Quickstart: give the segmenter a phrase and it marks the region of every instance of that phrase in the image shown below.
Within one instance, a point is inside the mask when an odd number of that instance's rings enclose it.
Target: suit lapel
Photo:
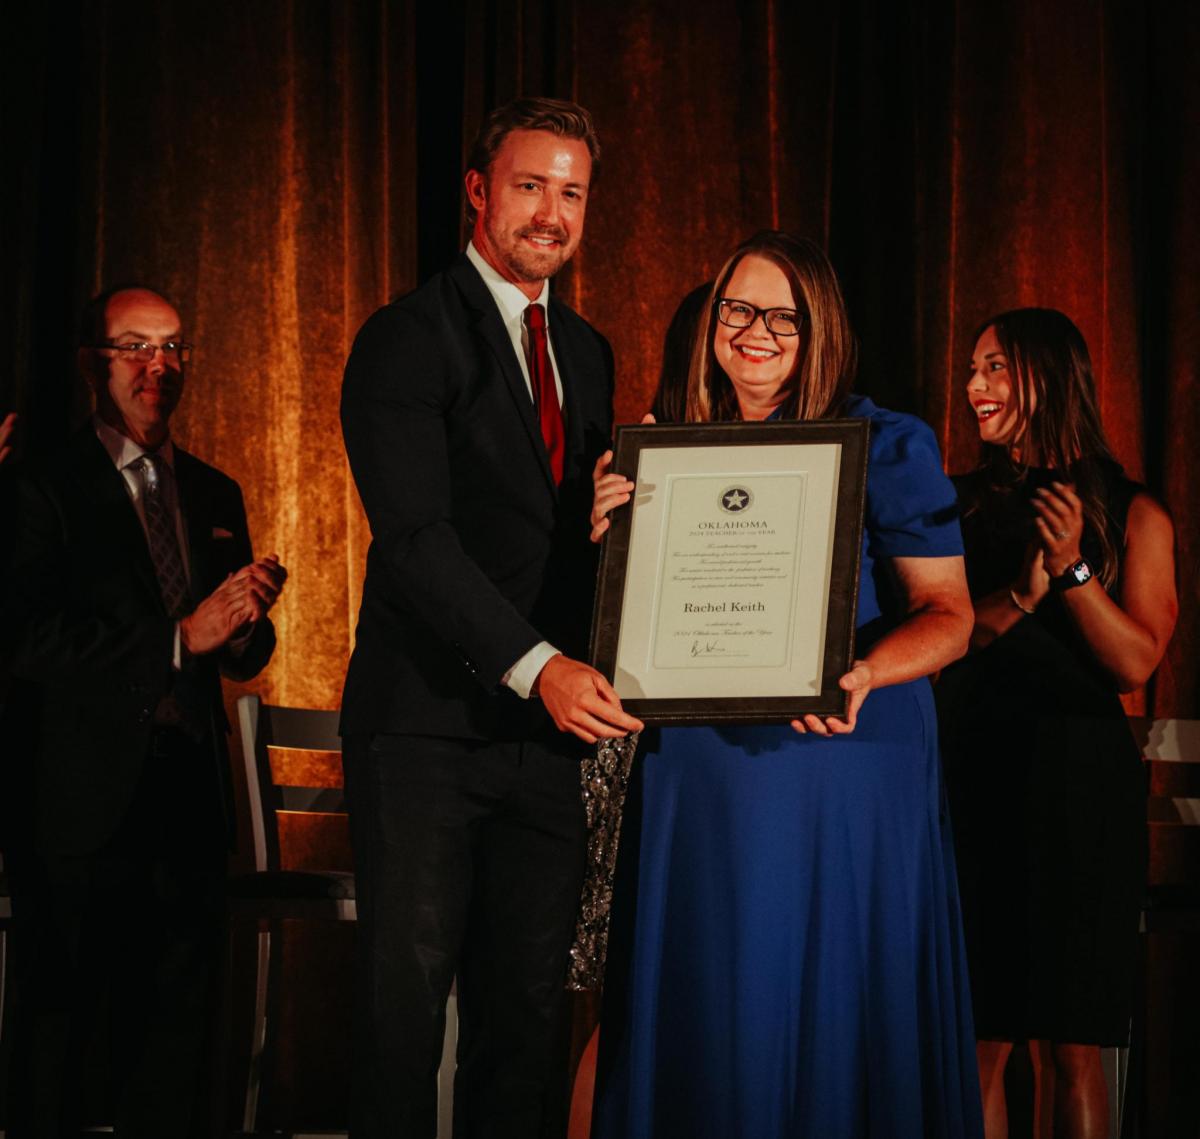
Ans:
[[[210,512],[207,510],[202,487],[196,476],[198,468],[191,455],[175,446],[175,474],[180,507],[187,535],[191,601],[195,605],[210,592],[211,568],[209,555],[211,544]]]
[[[464,254],[447,272],[459,289],[474,322],[477,333],[493,354],[513,402],[536,460],[553,495],[558,493],[528,386],[515,354],[511,340],[503,324],[496,303],[478,273]]]
[[[582,455],[585,449],[584,426],[580,394],[586,379],[581,373],[581,360],[586,359],[574,334],[575,327],[570,320],[564,305],[551,298],[551,335],[563,390],[563,406],[566,434],[566,448],[564,476],[569,470],[575,457]]]
[[[114,545],[129,552],[129,563],[135,577],[153,599],[158,608],[165,614],[160,588],[143,527],[131,501],[122,475],[89,424],[80,432],[77,452],[78,462],[74,472],[81,496],[95,506],[95,518],[111,520],[113,532],[111,536]]]

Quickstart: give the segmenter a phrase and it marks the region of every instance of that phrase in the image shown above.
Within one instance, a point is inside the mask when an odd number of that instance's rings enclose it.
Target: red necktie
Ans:
[[[529,336],[529,364],[531,384],[538,413],[542,437],[548,454],[555,484],[561,483],[563,476],[565,445],[564,424],[548,348],[545,313],[541,304],[529,304],[525,313]]]

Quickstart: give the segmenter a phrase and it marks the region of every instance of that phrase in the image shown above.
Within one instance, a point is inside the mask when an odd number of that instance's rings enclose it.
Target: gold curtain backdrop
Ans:
[[[142,9],[154,26],[143,70],[125,67],[126,32],[111,9],[97,10],[94,250],[86,292],[118,279],[157,281],[178,304],[197,349],[173,431],[184,445],[239,480],[257,550],[278,551],[292,576],[275,613],[280,649],[256,687],[269,699],[299,705],[336,708],[348,655],[369,537],[341,446],[338,406],[341,370],[356,330],[374,309],[415,286],[415,208],[411,14],[392,6],[259,3],[206,7],[172,3]]]
[[[1188,11],[1081,0],[1015,2],[1004,10],[966,0],[884,10],[873,5],[694,2],[685,14],[662,0],[601,5],[459,0],[434,13],[412,3],[306,1],[208,4],[169,2],[83,4],[73,67],[28,59],[14,81],[31,115],[7,126],[25,157],[19,209],[5,211],[9,234],[33,225],[35,236],[14,242],[22,269],[55,284],[13,298],[11,399],[30,418],[30,449],[61,430],[61,407],[33,397],[47,358],[32,351],[53,298],[71,309],[100,285],[130,278],[158,284],[177,300],[198,350],[176,426],[180,440],[242,483],[258,549],[279,551],[293,575],[277,611],[281,650],[258,687],[280,702],[336,707],[351,638],[368,535],[342,452],[337,414],[341,368],[355,331],[370,312],[451,259],[463,236],[459,178],[464,150],[487,107],[524,90],[574,96],[594,111],[605,149],[583,247],[558,288],[612,340],[618,363],[618,420],[636,420],[650,403],[665,329],[681,296],[709,278],[741,236],[776,225],[824,240],[842,276],[864,349],[860,389],[881,401],[922,413],[937,429],[951,471],[971,466],[977,445],[962,390],[974,326],[991,312],[1029,303],[1061,307],[1078,321],[1094,353],[1106,424],[1120,459],[1164,493],[1180,527],[1185,612],[1152,706],[1177,715],[1196,711],[1195,529],[1185,471],[1186,439],[1197,427],[1195,154],[1197,86],[1188,59],[1199,38]],[[53,127],[65,121],[77,134],[69,185]],[[74,243],[41,234],[76,222]],[[62,34],[44,13],[29,31]]]
[[[681,298],[712,276],[739,239],[772,225],[824,242],[840,274],[863,349],[859,391],[931,422],[952,472],[974,465],[978,438],[963,392],[974,327],[989,314],[1028,303],[1062,308],[1078,322],[1093,352],[1106,426],[1119,458],[1166,500],[1177,522],[1182,617],[1156,681],[1129,706],[1168,716],[1199,716],[1200,532],[1189,461],[1200,435],[1197,388],[1200,354],[1200,6],[1169,0],[918,0],[914,3],[670,0],[440,0],[83,0],[71,6],[26,5],[6,15],[2,236],[0,409],[22,413],[24,455],[44,454],[83,412],[73,367],[74,317],[90,294],[119,281],[145,281],[175,298],[197,350],[174,429],[180,443],[240,481],[258,551],[278,551],[292,575],[275,613],[280,649],[253,687],[271,702],[336,708],[352,641],[369,533],[344,458],[338,413],[342,367],[356,330],[371,312],[448,263],[466,239],[461,204],[462,158],[488,108],[522,92],[574,97],[593,111],[605,148],[582,248],[555,287],[610,339],[618,360],[617,421],[636,422],[652,401],[666,329]],[[1171,1068],[1196,1059],[1177,1009],[1200,1007],[1191,941],[1159,937],[1148,950],[1147,1134],[1178,1134],[1171,1120],[1195,1119],[1194,1092]],[[305,1126],[340,1125],[346,1056],[301,1057],[307,1044],[340,1036],[345,1000],[330,985],[314,1032],[288,1028],[279,1097]],[[1171,845],[1155,835],[1153,857],[1195,882],[1200,848]],[[325,977],[350,970],[348,943],[311,939]],[[295,865],[305,865],[313,838],[298,830],[288,836]]]

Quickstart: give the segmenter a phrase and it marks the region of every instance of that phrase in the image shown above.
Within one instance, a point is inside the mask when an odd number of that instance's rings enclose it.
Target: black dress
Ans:
[[[954,824],[977,1036],[982,1039],[1041,1040],[1106,1045],[1127,1043],[1132,1005],[1137,935],[1146,871],[1145,775],[1113,681],[1099,666],[1054,593],[997,639],[945,671],[936,689],[942,748]],[[1032,471],[1023,484],[1005,492],[991,491],[979,471],[957,479],[970,594],[976,599],[1012,585],[1034,530],[1029,494],[1049,473]],[[1117,555],[1122,556],[1129,503],[1142,488],[1124,477],[1117,465],[1105,463],[1101,472]],[[1086,528],[1081,550],[1095,566],[1101,554],[1096,535]]]

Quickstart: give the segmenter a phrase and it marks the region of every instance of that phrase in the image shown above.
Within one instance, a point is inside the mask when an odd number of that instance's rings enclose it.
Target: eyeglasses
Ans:
[[[798,334],[807,314],[787,308],[775,308],[761,309],[747,302],[730,298],[721,298],[716,303],[718,320],[724,325],[734,328],[750,328],[760,315],[767,330],[778,336],[793,336]]]
[[[193,345],[185,342],[168,341],[160,345],[144,342],[138,342],[119,344],[107,344],[91,345],[94,349],[115,351],[123,357],[145,363],[151,362],[158,351],[162,351],[165,360],[173,364],[185,363],[189,360]]]

